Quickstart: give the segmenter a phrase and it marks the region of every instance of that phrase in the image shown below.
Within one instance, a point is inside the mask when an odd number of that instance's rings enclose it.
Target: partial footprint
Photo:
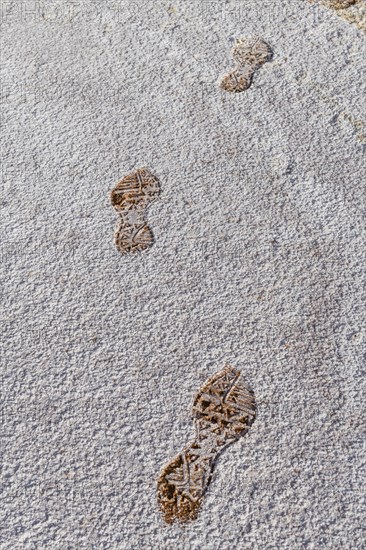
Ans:
[[[324,6],[333,10],[341,17],[345,20],[356,25],[360,29],[366,32],[366,0],[308,0],[309,3],[314,4],[318,4]]]
[[[151,247],[154,241],[153,235],[144,218],[146,207],[159,196],[160,188],[158,179],[146,168],[140,168],[123,178],[113,189],[110,196],[112,204],[119,215],[119,220],[116,227],[114,240],[117,248],[122,254],[138,251],[141,251]]]
[[[196,438],[163,468],[158,479],[157,495],[161,510],[167,523],[172,523],[177,520],[183,523],[196,519],[204,495],[210,482],[215,462],[220,453],[227,447],[246,433],[254,419],[256,410],[254,394],[246,387],[240,377],[240,372],[231,367],[225,367],[222,371],[209,378],[199,391],[195,398],[192,409],[192,414],[195,421]]]
[[[221,80],[220,87],[226,91],[231,92],[241,92],[249,88],[251,84],[254,72],[260,68],[263,64],[272,58],[272,52],[268,44],[262,40],[256,37],[251,37],[247,38],[241,38],[237,39],[232,50],[232,54],[233,58],[236,63],[236,67],[228,72]]]
[[[357,2],[357,0],[322,0],[322,3],[328,7],[338,10],[339,9],[346,9]]]
[[[220,87],[226,91],[231,92],[242,92],[250,87],[252,81],[253,71],[250,70],[244,71],[240,68],[235,68],[226,74],[221,80]]]

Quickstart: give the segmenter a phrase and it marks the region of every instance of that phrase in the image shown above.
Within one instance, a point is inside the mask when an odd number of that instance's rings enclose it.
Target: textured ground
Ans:
[[[365,172],[365,33],[326,7],[300,0],[269,0],[77,1],[21,2],[2,2],[1,112],[3,161],[1,254],[3,262],[2,445],[1,549],[183,549],[364,549],[365,423]],[[221,456],[198,520],[187,527],[165,526],[158,512],[155,493],[158,471],[194,434],[189,414],[192,397],[203,382],[227,363],[240,370],[255,392],[259,414],[249,433]],[[156,238],[155,246],[142,254],[121,256],[112,244],[116,217],[107,195],[116,182],[138,166],[148,166],[160,180],[162,192],[146,216]],[[260,68],[247,92],[229,95],[218,87],[221,77],[233,66],[230,48],[235,38],[256,33],[273,48],[273,60]]]

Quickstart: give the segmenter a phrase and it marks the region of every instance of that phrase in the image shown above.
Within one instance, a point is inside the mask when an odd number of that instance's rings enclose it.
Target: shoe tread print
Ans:
[[[245,386],[240,376],[240,372],[231,367],[226,367],[207,380],[196,395],[192,408],[192,415],[195,421],[196,438],[163,468],[159,476],[157,484],[157,494],[159,505],[165,520],[168,524],[178,521],[184,523],[196,519],[204,496],[210,483],[214,466],[219,454],[228,446],[245,434],[254,420],[256,410],[254,394]]]
[[[113,189],[110,195],[111,202],[119,217],[115,231],[114,239],[117,249],[123,254],[145,250],[153,245],[154,241],[153,233],[146,223],[145,216],[145,211],[148,205],[158,197],[160,192],[160,185],[158,179],[146,168],[139,168],[119,181]]]
[[[220,87],[227,92],[242,92],[248,89],[251,85],[254,73],[265,63],[271,60],[272,56],[272,52],[270,47],[265,41],[258,37],[241,37],[235,41],[234,45],[231,51],[232,56],[236,64],[236,66],[223,76],[220,83]]]

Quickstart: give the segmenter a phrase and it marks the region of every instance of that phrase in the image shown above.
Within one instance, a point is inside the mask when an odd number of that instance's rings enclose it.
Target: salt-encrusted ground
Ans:
[[[1,549],[209,549],[364,549],[365,415],[365,170],[365,33],[331,10],[300,0],[158,1],[28,1],[2,2],[2,223],[3,297],[2,407],[3,488]],[[201,383],[227,363],[239,369],[255,391],[259,414],[248,434],[221,457],[198,521],[184,528],[164,526],[157,508],[155,494],[158,471],[193,436],[190,403]],[[162,192],[147,214],[157,242],[148,252],[121,257],[112,243],[116,216],[107,195],[118,179],[139,166],[148,166],[160,180]],[[228,94],[218,87],[221,78],[234,64],[229,50],[235,38],[255,34],[271,45],[274,59],[256,71],[251,88],[240,94]]]

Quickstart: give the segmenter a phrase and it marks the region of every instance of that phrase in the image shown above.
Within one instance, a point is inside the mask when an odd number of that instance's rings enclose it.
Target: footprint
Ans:
[[[268,44],[258,37],[251,37],[247,38],[241,38],[237,39],[232,49],[232,54],[233,58],[236,63],[236,67],[228,72],[222,79],[219,86],[226,91],[231,92],[241,92],[249,88],[251,84],[254,72],[260,68],[263,64],[272,58],[272,51]]]
[[[158,479],[157,495],[160,508],[166,522],[170,524],[177,520],[183,523],[196,519],[202,500],[211,480],[214,465],[219,454],[229,445],[236,441],[247,432],[255,417],[256,408],[254,395],[244,384],[240,377],[240,372],[231,367],[226,367],[221,371],[209,378],[199,391],[195,398],[192,409],[192,414],[195,422],[196,438],[163,468]]]
[[[119,220],[116,227],[114,239],[117,249],[123,254],[131,252],[141,251],[151,247],[154,242],[153,234],[145,220],[145,211],[148,205],[152,202],[159,196],[160,188],[158,179],[146,168],[140,168],[126,176],[115,186],[110,195],[111,202],[114,208],[119,215]]]

